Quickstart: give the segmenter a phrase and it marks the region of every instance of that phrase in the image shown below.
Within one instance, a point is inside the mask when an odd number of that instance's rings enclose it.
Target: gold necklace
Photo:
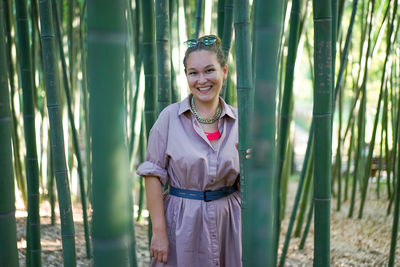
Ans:
[[[212,118],[202,118],[198,113],[195,106],[194,100],[194,96],[192,96],[191,99],[191,109],[196,119],[201,123],[207,124],[211,124],[218,120],[222,112],[220,105],[219,104],[216,112]]]

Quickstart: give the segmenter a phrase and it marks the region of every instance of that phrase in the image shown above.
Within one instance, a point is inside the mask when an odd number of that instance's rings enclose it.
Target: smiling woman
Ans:
[[[239,183],[239,157],[235,145],[238,141],[238,131],[237,110],[226,104],[219,94],[227,75],[228,69],[221,47],[221,40],[216,36],[210,35],[187,41],[188,48],[184,60],[185,71],[191,95],[182,101],[166,107],[160,114],[150,133],[146,161],[139,166],[137,173],[145,178],[147,200],[153,227],[150,253],[153,258],[152,266],[241,266],[241,219]],[[163,195],[161,188],[167,184],[169,188],[168,193]]]

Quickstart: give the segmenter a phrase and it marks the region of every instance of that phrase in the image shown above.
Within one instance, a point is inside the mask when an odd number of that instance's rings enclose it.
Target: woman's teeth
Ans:
[[[197,88],[201,91],[206,91],[210,89],[212,87],[205,87],[201,88]]]

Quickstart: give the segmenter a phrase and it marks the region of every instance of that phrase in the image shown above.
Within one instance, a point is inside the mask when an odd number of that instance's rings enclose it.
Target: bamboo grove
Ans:
[[[393,219],[391,239],[386,264],[393,266],[400,263],[399,255],[400,155],[400,58],[399,31],[400,19],[399,0],[220,0],[216,1],[188,0],[28,0],[0,0],[0,266],[18,266],[15,211],[16,197],[27,211],[25,260],[27,266],[42,266],[42,254],[39,209],[47,200],[50,204],[52,224],[56,224],[56,206],[59,211],[64,266],[76,266],[76,243],[73,211],[81,208],[85,233],[86,257],[92,258],[95,266],[138,266],[134,220],[141,220],[144,203],[143,179],[135,175],[136,166],[144,159],[148,134],[160,111],[169,104],[181,100],[188,92],[182,65],[185,40],[212,33],[220,35],[229,66],[229,77],[223,88],[222,98],[239,109],[239,151],[241,172],[242,214],[242,260],[244,266],[284,266],[292,235],[301,238],[299,250],[303,248],[313,222],[314,236],[314,266],[330,265],[330,214],[343,209],[344,202],[349,204],[348,217],[362,219],[371,194],[386,203],[388,216]],[[308,140],[297,176],[292,174],[295,122],[308,132]],[[290,176],[298,177],[297,189],[287,228],[281,224],[286,212]],[[134,205],[138,205],[138,216],[134,219]],[[249,160],[245,155],[250,147],[252,156]],[[299,107],[306,107],[306,111],[299,112]],[[285,239],[280,238],[280,232],[285,233]]]

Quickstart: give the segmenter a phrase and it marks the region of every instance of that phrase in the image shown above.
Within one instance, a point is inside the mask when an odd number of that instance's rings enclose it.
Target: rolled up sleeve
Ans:
[[[165,121],[158,120],[154,125],[150,132],[149,136],[148,145],[146,156],[146,161],[140,164],[136,172],[139,175],[144,177],[149,176],[154,176],[158,177],[164,186],[168,181],[168,175],[167,171],[168,161],[168,156],[166,152],[167,142],[167,125],[165,125]]]

